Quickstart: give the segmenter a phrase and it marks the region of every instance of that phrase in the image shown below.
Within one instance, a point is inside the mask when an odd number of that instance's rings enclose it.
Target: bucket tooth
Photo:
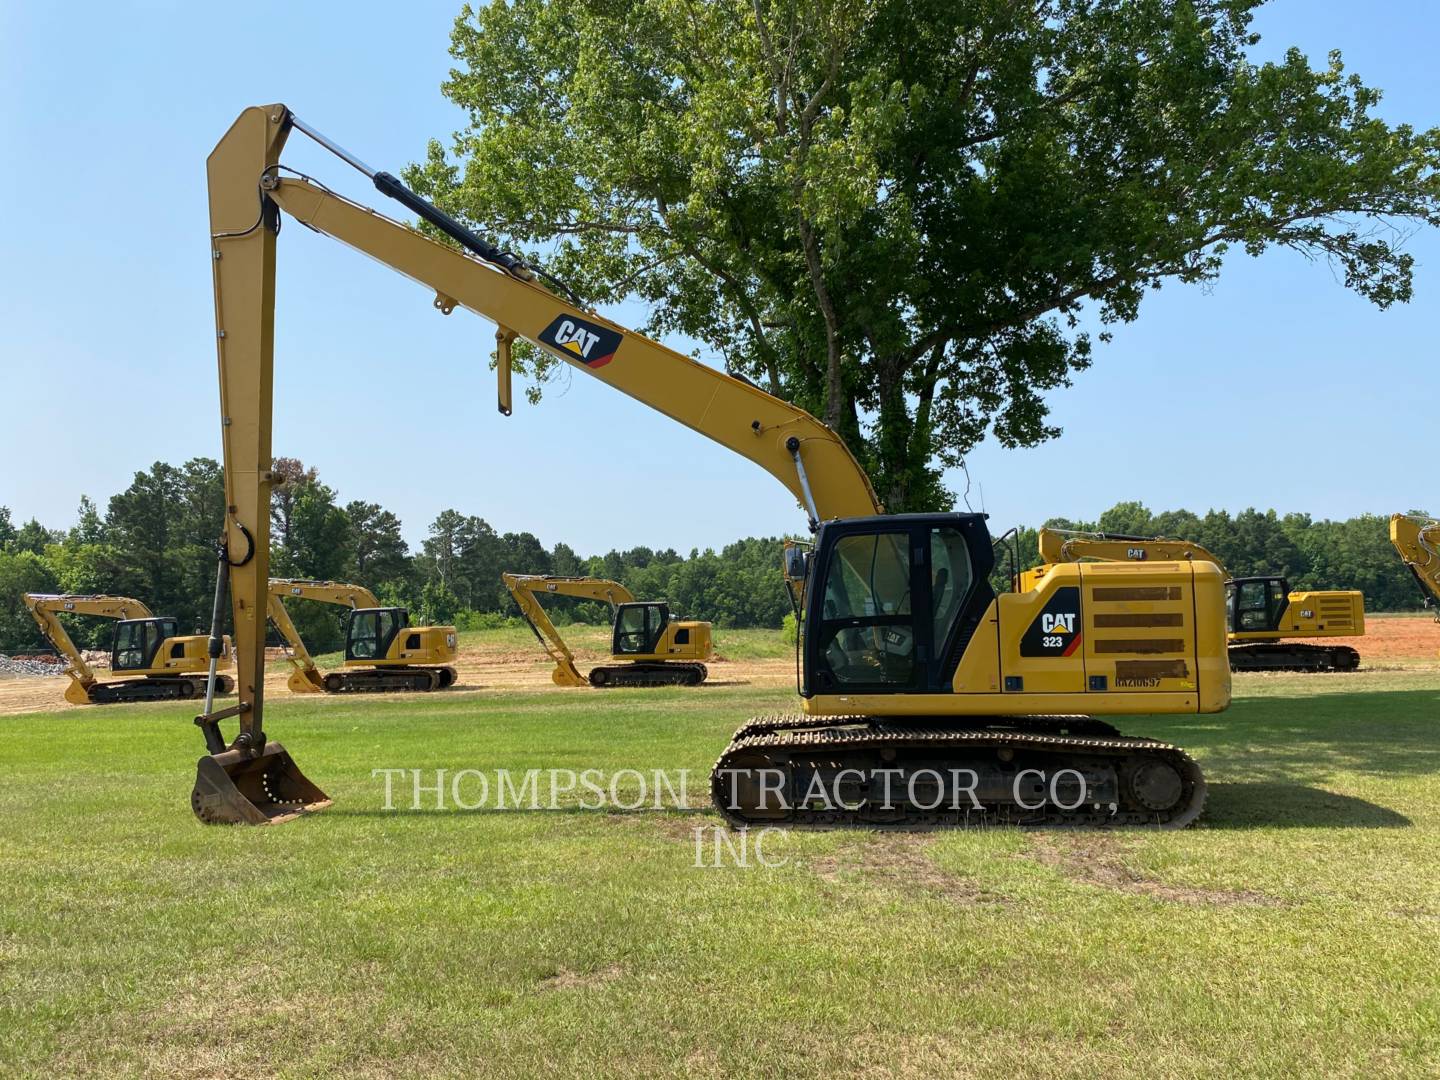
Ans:
[[[255,754],[240,750],[230,750],[199,758],[191,807],[200,822],[211,824],[281,824],[309,812],[321,810],[331,805],[329,797],[304,775],[279,742],[268,742],[261,753]]]

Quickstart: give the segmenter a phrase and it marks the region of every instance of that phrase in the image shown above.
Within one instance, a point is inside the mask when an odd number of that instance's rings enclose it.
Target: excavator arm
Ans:
[[[1415,578],[1428,603],[1440,604],[1440,521],[1422,525],[1405,514],[1392,515],[1390,523],[1390,537],[1392,544]],[[1436,619],[1440,622],[1440,611]]]
[[[1159,537],[1151,538],[1116,534],[1079,532],[1041,528],[1037,538],[1040,557],[1045,564],[1076,562],[1088,559],[1115,562],[1155,560],[1160,561],[1201,561],[1213,563],[1228,577],[1229,573],[1220,559],[1202,546],[1188,541]]]
[[[289,653],[287,658],[295,669],[289,684],[292,690],[299,692],[321,691],[323,687],[321,674],[282,601],[288,596],[352,608],[373,608],[379,606],[377,598],[365,587],[351,584],[298,579],[269,579],[267,611],[270,621],[285,640]]]
[[[62,613],[119,620],[152,618],[153,614],[145,604],[133,599],[109,595],[27,594],[23,598],[24,604],[44,636],[67,662],[66,674],[81,687],[88,688],[96,683],[94,675],[58,617]]]
[[[558,686],[586,686],[589,680],[575,666],[573,653],[548,616],[538,597],[540,593],[607,602],[613,609],[621,604],[634,602],[633,594],[618,582],[591,578],[574,578],[503,573],[502,580],[519,607],[523,616],[556,665],[551,677]]]
[[[523,337],[579,369],[760,465],[784,485],[804,508],[813,526],[835,517],[864,517],[882,509],[862,468],[837,434],[802,409],[620,326],[535,283],[535,273],[513,256],[497,250],[384,172],[377,172],[296,118],[283,104],[246,108],[207,159],[226,507],[225,540],[238,672],[238,705],[198,719],[212,757],[202,760],[196,796],[197,813],[205,820],[285,820],[276,788],[317,804],[327,801],[295,768],[278,744],[267,747],[263,726],[263,655],[266,627],[272,449],[271,443],[276,241],[283,211],[303,224],[362,252],[433,291],[435,307],[446,315],[459,305],[496,324],[502,412],[508,411],[509,352],[514,337]],[[280,154],[289,135],[297,128],[370,178],[381,193],[399,202],[456,244],[451,247],[281,167]],[[237,790],[266,795],[260,818],[226,803]],[[227,746],[217,724],[237,716],[241,730]]]

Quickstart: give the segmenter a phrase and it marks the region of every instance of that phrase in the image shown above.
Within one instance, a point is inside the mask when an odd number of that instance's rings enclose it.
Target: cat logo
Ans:
[[[612,360],[622,340],[622,335],[615,331],[572,316],[559,316],[539,335],[538,340],[562,353],[567,359],[576,360],[593,369],[604,366]]]
[[[1061,634],[1074,632],[1076,616],[1074,613],[1047,613],[1042,614],[1042,632],[1046,634]]]
[[[1058,589],[1028,626],[1020,640],[1020,656],[1025,657],[1070,657],[1076,654],[1081,644],[1080,591],[1077,587],[1067,586]]]

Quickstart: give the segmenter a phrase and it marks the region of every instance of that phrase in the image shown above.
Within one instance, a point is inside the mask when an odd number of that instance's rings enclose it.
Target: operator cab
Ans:
[[[805,590],[806,606],[801,694],[949,692],[959,660],[995,595],[989,580],[995,557],[984,514],[929,514],[858,518],[822,524],[808,562],[811,578]]]
[[[1277,630],[1289,602],[1289,587],[1286,579],[1277,577],[1247,577],[1227,581],[1227,630],[1231,633],[1264,632]]]
[[[408,609],[393,608],[368,608],[354,609],[348,613],[345,660],[373,661],[386,658],[397,633],[409,626]]]
[[[170,616],[144,619],[122,620],[116,622],[112,646],[111,667],[112,671],[127,671],[148,670],[157,666],[155,662],[162,643],[177,636],[177,620]],[[183,655],[183,643],[177,643],[174,647]]]
[[[647,655],[655,653],[661,637],[670,620],[668,604],[663,602],[634,602],[617,605],[613,631],[612,655]]]

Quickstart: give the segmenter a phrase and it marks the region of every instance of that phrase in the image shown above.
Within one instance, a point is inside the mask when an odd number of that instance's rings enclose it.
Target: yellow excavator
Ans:
[[[583,308],[562,285],[489,243],[384,172],[377,172],[279,104],[245,109],[207,160],[226,497],[226,566],[236,633],[240,703],[197,718],[210,752],[199,760],[191,806],[202,821],[274,823],[331,803],[264,728],[262,606],[268,570],[276,250],[283,215],[357,250],[427,288],[442,314],[461,306],[497,324],[500,412],[510,412],[511,344],[518,337],[754,462],[785,486],[809,517],[814,548],[791,548],[784,569],[804,601],[799,632],[801,715],[757,719],[738,728],[711,776],[714,806],[733,825],[930,827],[974,824],[1182,827],[1200,815],[1206,788],[1199,766],[1180,748],[1158,740],[1125,736],[1094,715],[1215,714],[1230,704],[1223,574],[1209,562],[1074,563],[1055,566],[1033,589],[994,595],[989,582],[996,555],[983,513],[884,514],[865,473],[839,436],[803,410]],[[449,240],[443,243],[285,168],[279,159],[287,138],[298,131],[333,153]],[[240,729],[227,743],[220,725],[232,717]]]
[[[1025,573],[1040,576],[1052,564],[1085,560],[1128,561],[1183,558],[1212,562],[1227,576],[1227,603],[1228,657],[1233,671],[1356,671],[1361,654],[1349,645],[1315,645],[1294,640],[1365,635],[1364,594],[1356,590],[1291,591],[1285,578],[1278,576],[1230,577],[1220,559],[1200,545],[1183,540],[1044,529],[1039,530],[1038,544],[1043,566]]]
[[[1390,521],[1389,533],[1392,544],[1413,575],[1428,606],[1433,603],[1440,604],[1440,522],[1432,521],[1424,525],[1404,514],[1394,514]],[[1436,621],[1440,623],[1440,610],[1437,610]]]
[[[712,628],[709,622],[672,619],[666,602],[638,602],[627,588],[618,582],[597,578],[506,574],[501,577],[532,631],[555,663],[551,679],[558,686],[630,687],[697,686],[704,682],[708,673],[704,661],[710,658],[712,647]],[[612,611],[611,664],[594,667],[587,677],[576,668],[574,655],[538,600],[539,595],[562,596],[608,602]]]
[[[331,581],[271,578],[268,585],[267,611],[270,620],[287,643],[288,658],[294,669],[286,685],[296,693],[427,691],[447,688],[454,685],[457,635],[455,626],[410,627],[407,609],[381,606],[376,596],[363,586]],[[323,673],[318,669],[283,603],[287,597],[347,607],[345,657],[342,669]]]
[[[103,704],[196,697],[205,690],[208,665],[207,638],[202,635],[179,636],[175,617],[155,617],[144,603],[130,598],[101,594],[48,594],[25,593],[22,601],[46,639],[67,662],[65,673],[71,679],[63,696],[72,704]],[[122,677],[105,683],[98,680],[58,617],[63,614],[116,620],[111,649],[111,673]],[[220,674],[216,681],[216,692],[226,695],[235,689],[232,677]],[[231,666],[231,641],[225,637],[221,648],[218,666]]]

